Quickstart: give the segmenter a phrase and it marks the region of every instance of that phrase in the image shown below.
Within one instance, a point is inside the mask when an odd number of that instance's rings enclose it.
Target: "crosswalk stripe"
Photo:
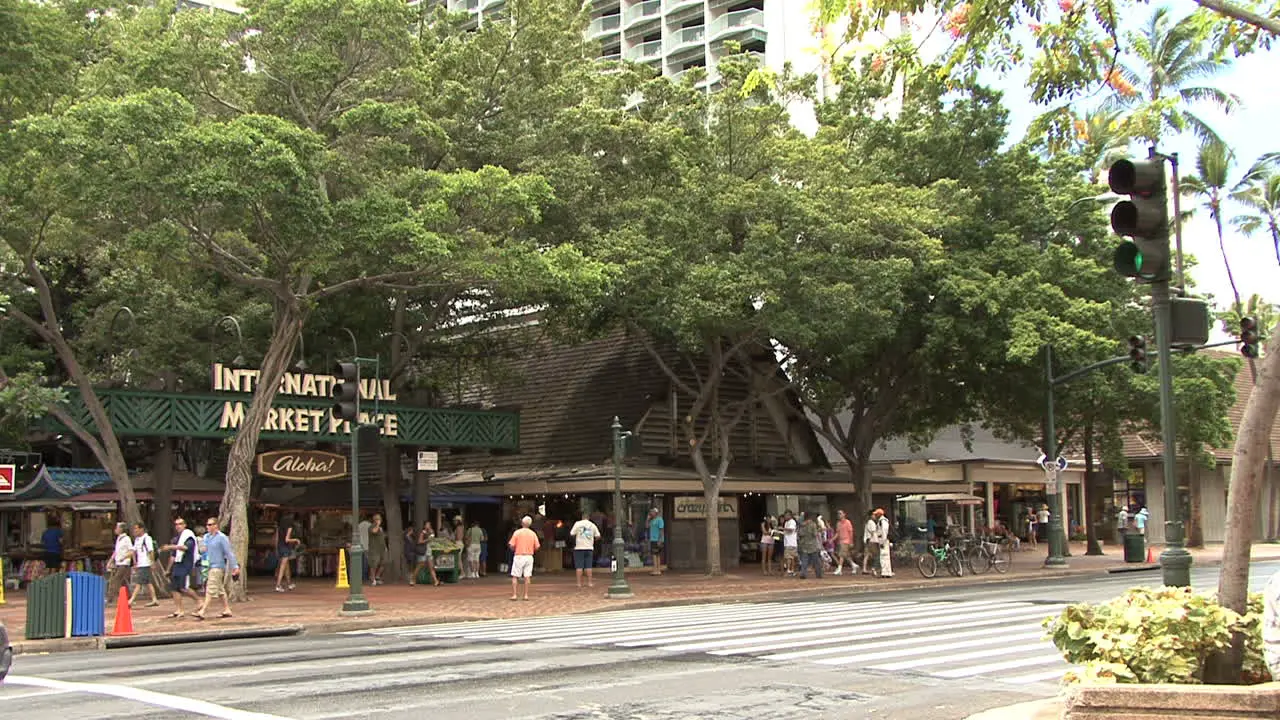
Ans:
[[[948,638],[950,634],[938,634],[939,629],[945,630],[956,626],[957,620],[948,616],[923,619],[910,619],[878,625],[871,633],[861,633],[849,639],[849,643],[854,643],[888,637],[901,641],[908,637],[928,632],[932,633],[928,640]],[[793,639],[789,638],[789,642],[765,646],[748,647],[735,650],[715,650],[711,654],[747,654],[774,651],[790,647],[803,647],[807,649],[783,653],[776,653],[765,656],[769,660],[792,660],[840,654],[845,649],[838,647],[813,647],[814,643],[811,639]],[[989,626],[1008,625],[1012,623],[1026,623],[1030,626],[1038,626],[1041,619],[1045,614],[1039,607],[1015,609],[1007,614],[983,620],[967,620],[962,623],[962,628],[983,628],[981,632],[989,634],[995,629]],[[823,636],[817,630],[804,634],[810,638]]]
[[[586,616],[581,620],[561,625],[550,625],[530,630],[519,625],[496,627],[491,629],[460,634],[471,639],[530,641],[554,638],[568,642],[604,634],[618,640],[624,636],[618,633],[620,627],[629,628],[642,627],[654,630],[661,628],[689,627],[691,618],[687,616],[672,616],[658,620],[631,620],[621,624],[616,623],[608,624]],[[734,606],[711,612],[703,613],[698,618],[698,622],[709,624],[730,625],[750,621],[754,618],[769,618],[789,615],[794,611],[788,607],[771,608],[763,611],[749,606],[741,607]]]
[[[1055,653],[1041,657],[1029,658],[1022,658],[981,665],[950,669],[932,673],[936,676],[951,679],[983,675],[1035,665],[1054,664],[1066,664],[1065,660],[1059,655]],[[1065,672],[1065,668],[1056,672],[1060,675]]]
[[[800,602],[716,603],[553,617],[500,619],[366,631],[362,633],[405,638],[443,638],[590,647],[651,648],[664,653],[700,653],[717,656],[744,656],[766,661],[800,662],[826,666],[856,665],[879,671],[910,671],[945,679],[984,677],[1011,684],[1027,684],[1058,679],[1070,667],[1043,634],[1042,621],[1067,605],[981,598],[966,600],[813,600]],[[1009,671],[1021,673],[1012,677],[1001,676]]]
[[[439,637],[482,637],[493,633],[504,634],[516,629],[532,632],[556,628],[561,630],[594,625],[604,622],[632,619],[642,617],[647,621],[652,618],[657,622],[674,619],[685,620],[717,614],[738,606],[729,604],[698,606],[692,609],[685,608],[683,612],[677,612],[678,608],[660,608],[648,615],[638,613],[622,617],[614,616],[610,613],[501,620],[487,620],[476,623],[429,625],[415,627],[407,633],[391,633],[396,635],[423,634]],[[771,603],[765,607],[779,606],[783,603]]]
[[[868,654],[862,652],[855,646],[847,647],[854,654],[838,657],[821,659],[814,662],[825,665],[843,665],[857,663],[869,663],[879,660],[920,655],[931,655],[938,652],[974,647],[990,646],[994,639],[989,635],[979,638],[962,640],[948,643],[937,643],[931,642],[924,645],[882,651]],[[1020,640],[1038,640],[1042,633],[1023,633],[1016,635],[1002,635],[1002,641]],[[879,669],[886,669],[880,665],[871,665]],[[1001,648],[1003,652],[1008,652],[1007,648]]]
[[[918,668],[990,657],[1009,654],[1009,649],[1005,647],[989,648],[981,650],[938,657],[933,657],[886,664],[871,665],[872,669],[891,671],[898,670],[910,670]],[[1038,635],[1028,634],[1021,636],[1006,636],[1002,638],[1004,641],[1037,639]],[[928,647],[924,651],[929,652]]]
[[[832,647],[820,641],[831,638],[832,633],[859,629],[864,623],[855,622],[849,624],[825,625],[821,628],[792,633],[775,642],[761,643],[761,638],[754,637],[723,642],[708,651],[715,655],[739,655],[769,653],[766,657],[771,660],[789,660],[838,654],[844,651],[844,647]],[[846,644],[887,637],[901,638],[926,631],[932,632],[939,628],[949,629],[958,625],[955,617],[926,615],[919,618],[908,618],[875,624],[869,632],[857,632],[842,640]],[[1039,621],[1043,614],[1039,609],[1015,607],[997,618],[962,621],[963,628],[1007,624],[1012,621]],[[678,648],[685,651],[702,649],[700,646]],[[790,648],[806,648],[786,653],[776,652]],[[948,609],[947,613],[960,611]],[[814,644],[826,645],[820,648]]]
[[[767,621],[764,626],[753,629],[732,628],[732,635],[739,638],[745,635],[759,636],[784,634],[788,632],[795,632],[797,628],[812,628],[816,619],[828,627],[847,618],[850,622],[865,623],[881,621],[885,618],[899,615],[905,610],[915,608],[914,604],[895,607],[863,608],[848,606],[853,609],[829,611],[816,618],[810,615],[791,613],[769,617],[756,616],[753,620]],[[604,638],[604,640],[625,647],[641,647],[665,644],[673,640],[714,640],[725,641],[724,629],[717,626],[703,626],[690,635],[687,629],[678,631],[670,629],[655,633],[637,633],[619,638]],[[597,640],[579,642],[579,644],[595,644]]]

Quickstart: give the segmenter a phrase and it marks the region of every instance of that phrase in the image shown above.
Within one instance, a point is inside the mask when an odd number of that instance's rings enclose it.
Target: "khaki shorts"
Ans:
[[[784,548],[784,559],[798,558],[798,547],[788,546]]]
[[[837,550],[837,559],[852,561],[852,548],[850,543],[839,543]]]
[[[226,573],[225,569],[209,569],[206,585],[206,597],[211,598],[220,598],[226,595]]]

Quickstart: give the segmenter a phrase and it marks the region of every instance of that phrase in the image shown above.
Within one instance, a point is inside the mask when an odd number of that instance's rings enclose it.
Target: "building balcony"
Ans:
[[[666,53],[670,54],[686,52],[693,50],[702,51],[706,35],[706,26],[695,26],[681,29],[667,35]]]
[[[661,40],[656,40],[650,42],[642,43],[631,48],[626,51],[626,59],[637,62],[653,62],[661,60],[663,49],[663,44]]]
[[[742,34],[752,34],[752,30],[763,36],[764,30],[764,14],[762,10],[752,8],[728,13],[713,21],[710,32],[713,40],[719,40]]]
[[[618,14],[613,14],[593,19],[589,25],[587,34],[590,39],[595,40],[606,35],[617,33],[621,26],[622,15]]]
[[[701,15],[703,8],[703,0],[663,0],[663,6],[662,11],[664,16],[669,20],[681,20],[693,15]]]
[[[494,12],[503,8],[506,4],[506,0],[481,0],[480,5],[480,10],[483,12]]]
[[[627,27],[646,21],[655,20],[660,16],[661,10],[661,0],[647,0],[647,1],[631,7],[626,10],[624,16],[624,25]]]

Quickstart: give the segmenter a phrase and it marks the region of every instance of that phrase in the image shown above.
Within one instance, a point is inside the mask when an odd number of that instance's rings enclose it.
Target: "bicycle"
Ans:
[[[947,541],[940,545],[934,545],[928,548],[928,551],[921,555],[917,562],[917,567],[924,578],[932,578],[936,577],[938,566],[943,564],[953,576],[963,576],[964,563],[958,550],[952,547],[951,542]]]

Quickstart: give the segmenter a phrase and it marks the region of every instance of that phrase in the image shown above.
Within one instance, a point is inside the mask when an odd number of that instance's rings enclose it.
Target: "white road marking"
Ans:
[[[221,720],[291,720],[283,716],[245,711],[201,700],[115,684],[71,682],[38,677],[11,676],[5,680],[5,684],[44,688],[60,692],[74,692],[109,696],[184,713],[193,713]]]

